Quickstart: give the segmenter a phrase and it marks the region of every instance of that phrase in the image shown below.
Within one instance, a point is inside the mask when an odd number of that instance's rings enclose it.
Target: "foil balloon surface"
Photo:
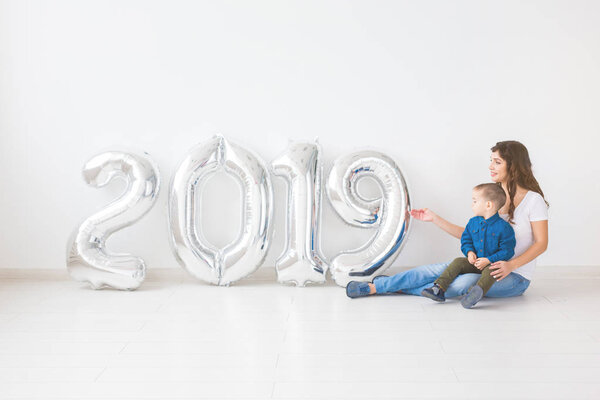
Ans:
[[[337,213],[345,222],[353,226],[375,230],[373,237],[361,247],[340,253],[332,259],[330,266],[335,283],[345,287],[350,280],[368,281],[379,275],[393,263],[405,243],[410,228],[410,198],[405,180],[398,166],[388,155],[375,151],[359,151],[339,158],[335,161],[327,181],[327,191],[330,202]],[[382,194],[380,198],[368,199],[361,196],[357,189],[358,182],[365,177],[372,177],[379,186]]]
[[[293,283],[303,287],[307,282],[322,283],[326,280],[327,265],[320,249],[321,209],[321,202],[322,198],[321,187],[323,173],[320,158],[321,149],[317,143],[296,142],[290,143],[286,151],[271,163],[273,173],[284,178],[288,186],[287,201],[286,248],[276,262],[278,281],[282,283]]]
[[[273,195],[270,176],[263,161],[255,154],[221,136],[216,136],[211,139],[193,148],[180,164],[172,179],[169,200],[169,219],[171,243],[175,255],[180,264],[195,277],[203,281],[219,285],[227,285],[243,278],[258,269],[264,260],[270,243],[270,233]],[[241,231],[237,238],[223,248],[218,248],[209,243],[204,236],[198,214],[201,209],[201,192],[209,176],[222,169],[236,178],[242,192]]]
[[[156,201],[160,186],[159,170],[147,153],[116,151],[108,151],[95,156],[86,163],[83,170],[83,177],[88,184],[97,188],[103,187],[114,179],[123,178],[127,183],[126,191],[120,197],[98,212],[86,219],[73,233],[68,245],[67,268],[72,278],[78,281],[88,282],[94,290],[106,287],[123,290],[135,290],[145,280],[145,264],[142,259],[130,254],[118,254],[110,253],[105,249],[105,244],[110,235],[134,223],[144,216],[153,206]]]

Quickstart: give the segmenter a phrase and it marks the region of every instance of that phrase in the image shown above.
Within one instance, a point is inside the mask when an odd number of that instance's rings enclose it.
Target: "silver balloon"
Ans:
[[[321,202],[322,197],[321,188],[322,177],[323,173],[320,158],[321,149],[317,143],[298,142],[289,144],[288,149],[271,163],[273,173],[284,178],[288,186],[287,201],[286,248],[276,262],[278,281],[303,286],[308,282],[323,283],[326,279],[326,272],[328,267],[320,250]]]
[[[181,163],[172,179],[169,200],[169,220],[171,241],[174,253],[181,265],[195,277],[207,282],[220,285],[227,285],[252,273],[262,264],[269,246],[273,193],[269,174],[262,160],[253,153],[236,144],[228,141],[220,135],[215,137],[193,148]],[[242,191],[243,200],[242,215],[242,231],[235,241],[220,249],[210,244],[203,235],[202,226],[198,224],[196,215],[201,206],[200,194],[209,176],[221,169],[234,176],[238,182]]]
[[[106,287],[124,290],[134,290],[145,280],[145,265],[142,259],[130,254],[115,254],[107,252],[104,245],[110,235],[136,222],[150,210],[156,201],[160,185],[159,170],[147,153],[141,153],[118,151],[108,151],[93,157],[84,165],[83,176],[88,185],[99,188],[104,186],[117,177],[123,177],[127,182],[127,187],[123,195],[103,209],[86,219],[71,236],[68,247],[67,267],[70,274],[75,280],[87,282],[95,289]]]
[[[327,193],[333,207],[343,220],[353,226],[376,229],[374,236],[364,245],[357,249],[343,252],[331,260],[331,269],[334,280],[339,286],[346,286],[350,280],[369,281],[389,267],[398,255],[405,242],[410,226],[410,198],[405,180],[394,160],[382,153],[374,151],[360,151],[338,158],[334,163],[327,182]],[[371,177],[379,184],[382,194],[382,198],[368,199],[361,196],[357,189],[358,182],[365,177]]]

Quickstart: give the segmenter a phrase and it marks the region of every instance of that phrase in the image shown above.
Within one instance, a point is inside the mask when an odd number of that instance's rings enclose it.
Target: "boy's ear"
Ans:
[[[494,205],[493,202],[488,200],[487,202],[486,200],[486,208],[490,209],[493,208]]]

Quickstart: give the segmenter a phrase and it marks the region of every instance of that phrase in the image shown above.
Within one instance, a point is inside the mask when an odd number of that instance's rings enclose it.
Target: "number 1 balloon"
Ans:
[[[127,182],[127,187],[123,195],[100,211],[87,218],[72,235],[68,246],[67,267],[70,274],[75,280],[87,282],[95,289],[106,287],[124,290],[134,290],[145,280],[145,265],[142,259],[133,255],[108,253],[104,245],[110,235],[132,224],[148,212],[156,201],[160,185],[158,168],[146,153],[138,154],[133,152],[109,151],[100,154],[90,159],[85,165],[83,171],[84,180],[90,185],[99,188],[104,186],[117,177],[123,177]]]
[[[326,279],[327,266],[320,250],[321,205],[322,193],[321,194],[322,170],[320,156],[320,145],[313,143],[296,142],[289,145],[287,151],[272,162],[273,173],[284,178],[288,184],[287,203],[286,248],[276,263],[278,282],[290,282],[303,286],[308,282],[323,283]]]
[[[269,174],[262,160],[251,152],[227,140],[221,136],[215,137],[193,148],[179,166],[172,180],[169,201],[169,221],[172,246],[176,257],[182,266],[198,279],[218,285],[227,285],[252,273],[262,264],[269,246],[273,193]],[[242,229],[236,240],[221,249],[213,246],[206,239],[196,216],[200,209],[202,189],[209,176],[221,169],[234,176],[241,187],[243,201],[242,214]]]
[[[382,153],[374,151],[360,151],[338,158],[334,163],[327,182],[327,192],[333,208],[346,223],[356,227],[376,229],[374,236],[363,246],[354,250],[343,252],[332,259],[331,264],[332,277],[339,286],[346,286],[350,280],[368,281],[380,274],[393,263],[404,243],[409,230],[410,220],[410,199],[406,183],[400,169],[391,158]],[[357,189],[358,182],[365,177],[372,177],[378,184],[382,193],[381,198],[367,199],[361,196]]]

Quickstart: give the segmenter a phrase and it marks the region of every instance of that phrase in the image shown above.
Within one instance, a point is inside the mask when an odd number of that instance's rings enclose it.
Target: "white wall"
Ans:
[[[488,180],[489,148],[499,140],[516,139],[528,145],[537,177],[550,203],[550,249],[540,257],[540,265],[600,265],[596,255],[600,236],[598,142],[600,121],[600,2],[591,1],[334,1],[212,1],[0,1],[0,172],[2,193],[0,197],[0,267],[64,269],[67,237],[80,221],[121,194],[122,182],[100,190],[87,187],[80,176],[83,163],[91,156],[114,145],[136,146],[149,152],[161,167],[163,186],[157,205],[144,219],[109,240],[111,250],[131,252],[144,258],[150,268],[179,267],[169,248],[166,215],[168,181],[188,149],[218,132],[249,147],[268,162],[284,150],[288,139],[320,139],[327,169],[336,156],[365,147],[382,149],[397,160],[409,181],[414,207],[429,207],[455,223],[465,223],[470,217],[470,188]],[[417,222],[396,265],[411,265],[448,260],[459,254],[459,243],[430,224]],[[222,245],[236,236],[239,201],[234,182],[222,175],[210,183],[207,213],[230,215],[215,229],[215,215],[206,223],[209,238]],[[359,246],[370,234],[344,225],[327,204],[324,221],[324,249],[327,255]],[[283,247],[285,185],[276,177],[275,236],[265,264],[272,265]]]

